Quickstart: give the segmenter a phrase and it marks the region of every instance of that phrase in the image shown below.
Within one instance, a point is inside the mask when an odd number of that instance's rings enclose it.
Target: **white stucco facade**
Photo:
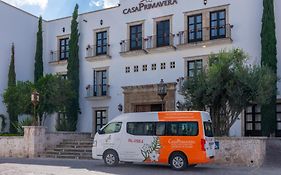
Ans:
[[[120,6],[114,7],[109,9],[92,12],[79,15],[79,26],[80,38],[79,42],[80,70],[80,102],[81,112],[78,123],[78,131],[85,132],[92,132],[95,124],[95,109],[103,108],[107,110],[107,115],[109,120],[121,113],[118,109],[117,105],[122,104],[123,108],[126,106],[122,87],[155,84],[159,83],[161,79],[168,83],[176,83],[178,78],[186,76],[186,61],[192,59],[218,52],[223,49],[229,49],[238,47],[243,49],[250,57],[248,64],[259,64],[260,60],[261,44],[260,45],[261,20],[263,7],[262,0],[210,0],[206,6],[201,0],[177,0],[176,3],[166,6],[138,11],[133,13],[125,14],[122,11],[132,7],[139,6],[140,0],[120,0]],[[0,20],[2,21],[0,29],[0,94],[7,86],[7,80],[8,68],[10,60],[10,53],[11,43],[15,42],[16,52],[16,66],[17,80],[33,80],[33,74],[34,60],[37,26],[37,18],[8,5],[0,1]],[[179,47],[178,42],[179,32],[186,30],[186,19],[189,14],[205,13],[208,14],[215,10],[226,10],[226,24],[234,25],[231,31],[231,39],[222,42],[209,40],[196,46],[188,47]],[[139,54],[127,53],[125,56],[121,51],[120,41],[129,39],[128,25],[131,23],[142,23],[142,36],[145,38],[156,34],[156,30],[155,21],[162,19],[170,18],[170,33],[174,34],[174,49],[152,49],[147,53],[137,53]],[[67,72],[67,62],[50,62],[50,52],[58,50],[58,39],[70,34],[70,29],[71,17],[49,21],[44,21],[44,72],[54,74],[58,73],[62,74]],[[87,45],[95,45],[95,31],[101,29],[107,30],[110,58],[96,61],[87,61]],[[103,68],[107,70],[107,81],[109,85],[110,98],[99,99],[91,98],[85,98],[87,95],[86,86],[94,84],[94,78],[93,73],[95,69],[99,70]],[[278,42],[277,49],[281,51],[280,21],[281,17],[281,13],[277,10],[275,10],[276,15],[276,30]],[[231,130],[231,135],[238,136],[243,135],[243,123],[242,118],[235,123]],[[55,130],[55,124],[56,117],[50,117],[47,122],[50,130]],[[6,110],[2,102],[2,97],[0,97],[0,113],[6,114]],[[177,91],[179,87],[177,84],[176,94],[174,98],[175,102],[183,100]],[[280,54],[278,54],[278,73],[280,76],[281,71]],[[275,9],[280,9],[281,1],[275,0]],[[166,63],[166,69],[160,69],[161,63]],[[175,62],[175,68],[170,68],[170,62]],[[152,64],[156,64],[156,70],[151,69]],[[130,67],[130,73],[125,72],[126,67]],[[143,71],[143,65],[147,65],[147,71]],[[134,72],[134,66],[138,66],[138,72]],[[174,0],[170,0],[166,2],[171,4]],[[157,2],[162,0],[152,0],[152,2]],[[278,86],[280,91],[281,84],[279,82]],[[202,17],[207,20],[210,17]]]

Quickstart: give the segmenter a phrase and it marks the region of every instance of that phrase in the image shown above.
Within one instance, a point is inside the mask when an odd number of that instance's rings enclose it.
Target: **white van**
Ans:
[[[111,121],[105,126],[99,130],[94,139],[92,151],[92,157],[95,159],[103,159],[106,165],[110,166],[114,166],[120,162],[140,162],[169,164],[174,169],[181,170],[189,166],[194,166],[200,163],[208,163],[215,157],[215,143],[213,135],[211,118],[207,112],[200,112],[194,111],[192,112],[160,112],[138,113],[128,113],[120,115]]]

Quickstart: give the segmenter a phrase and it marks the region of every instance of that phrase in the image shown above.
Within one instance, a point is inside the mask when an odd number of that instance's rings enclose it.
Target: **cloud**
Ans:
[[[91,0],[89,4],[92,8],[94,6],[106,8],[111,7],[118,5],[119,1],[120,0]]]
[[[41,10],[45,10],[46,6],[47,8],[48,0],[3,0],[3,1],[8,3],[17,7],[21,7],[25,5],[38,6],[39,6]]]

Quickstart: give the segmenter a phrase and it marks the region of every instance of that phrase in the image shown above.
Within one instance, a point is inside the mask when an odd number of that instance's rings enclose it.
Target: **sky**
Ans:
[[[39,16],[41,15],[45,20],[50,20],[59,18],[67,16],[71,16],[74,9],[76,2],[79,6],[79,13],[82,13],[110,7],[115,6],[119,3],[119,0],[1,0],[3,1],[17,7],[34,15]]]

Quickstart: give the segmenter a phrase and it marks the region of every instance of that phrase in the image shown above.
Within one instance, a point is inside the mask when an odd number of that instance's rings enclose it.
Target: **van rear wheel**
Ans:
[[[114,151],[110,150],[105,152],[103,157],[104,161],[104,163],[108,166],[114,166],[118,165],[119,161],[119,159],[118,154]]]
[[[187,166],[188,162],[187,164],[187,160],[186,158],[183,154],[179,153],[175,153],[171,155],[170,162],[170,166],[175,170],[184,170]]]

